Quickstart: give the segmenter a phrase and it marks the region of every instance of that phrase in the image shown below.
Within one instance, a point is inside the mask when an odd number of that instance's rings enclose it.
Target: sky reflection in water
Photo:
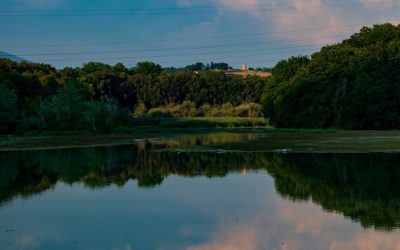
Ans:
[[[190,250],[289,249],[400,249],[400,234],[399,229],[400,214],[397,200],[400,190],[395,189],[399,174],[395,167],[399,165],[399,156],[391,154],[354,155],[306,154],[266,154],[238,153],[233,154],[160,152],[131,146],[113,148],[82,149],[24,153],[14,153],[17,160],[13,163],[13,155],[7,154],[9,164],[1,165],[0,249],[186,249]],[[48,165],[54,154],[65,164]],[[392,172],[378,176],[374,171],[378,166],[381,172]],[[87,163],[75,165],[75,158]],[[92,155],[96,160],[88,161],[87,155]],[[10,167],[18,169],[17,173],[11,172]]]

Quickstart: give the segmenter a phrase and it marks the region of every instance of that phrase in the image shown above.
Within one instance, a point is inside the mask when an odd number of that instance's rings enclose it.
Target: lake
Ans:
[[[160,135],[135,140],[133,144],[77,148],[63,148],[43,150],[0,151],[0,249],[119,249],[123,250],[174,249],[202,250],[315,249],[400,249],[400,148],[399,137],[391,132],[321,133],[267,133],[259,130],[204,132]]]

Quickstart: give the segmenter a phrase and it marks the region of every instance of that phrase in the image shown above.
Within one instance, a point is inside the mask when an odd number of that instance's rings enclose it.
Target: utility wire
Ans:
[[[2,12],[10,13],[8,12],[27,13],[54,12],[108,12],[131,11],[155,11],[178,10],[189,10],[204,9],[227,8],[227,5],[218,4],[214,4],[211,6],[189,6],[173,7],[139,8],[122,8],[100,9],[66,9],[56,10],[58,9],[50,10],[19,10],[11,9],[5,10],[7,9],[0,10],[0,14]],[[270,6],[275,6],[284,3],[289,4],[293,4],[293,0],[281,0],[277,3],[268,3],[270,4],[263,3],[255,4],[251,4],[251,6],[261,7]],[[312,3],[331,3],[331,0],[308,0],[300,2],[305,4]],[[233,7],[240,8],[244,7],[245,8],[249,6],[249,4],[233,4],[228,6]],[[337,3],[341,1],[346,2],[349,0],[336,0]],[[386,3],[391,3],[391,0],[390,0]],[[372,0],[369,2],[377,2]]]
[[[148,12],[144,13],[140,12],[124,13],[74,13],[67,14],[69,13],[61,14],[63,13],[55,14],[27,14],[23,13],[9,14],[1,14],[0,17],[76,17],[80,16],[84,17],[89,16],[131,16],[160,15],[183,15],[206,14],[219,14],[241,12],[247,11],[258,12],[272,12],[286,10],[300,10],[296,7],[287,7],[285,8],[271,8],[239,9],[221,9],[210,11],[200,11],[178,12]],[[307,6],[307,9],[330,8],[336,8],[356,6],[362,6],[362,3],[346,3],[348,4],[325,5],[311,6]],[[382,4],[381,2],[368,2],[367,5],[371,5]],[[400,2],[396,1],[391,4],[396,5]]]
[[[177,60],[173,59],[175,64],[190,63],[201,61],[212,61],[216,62],[221,61],[226,59],[245,58],[249,56],[265,56],[268,58],[261,60],[248,59],[236,62],[230,62],[230,64],[241,64],[245,61],[246,63],[253,62],[253,63],[258,62],[274,62],[284,59],[281,57],[276,57],[272,58],[268,56],[273,55],[281,54],[281,52],[277,53],[274,53],[270,52],[268,53],[261,53],[245,55],[233,56],[227,56],[208,58],[199,59],[199,58],[194,60],[192,59],[183,59]],[[106,60],[131,59],[135,59],[131,57],[127,57],[121,58],[122,57],[118,58],[108,58],[92,59],[94,60],[88,59],[81,59],[81,61],[87,61],[85,62],[94,61]],[[292,50],[286,50],[286,52],[290,52],[293,51],[298,53],[295,55],[305,55],[310,54],[315,50],[309,49],[308,51],[304,51],[304,50],[300,52],[297,48],[292,48]],[[150,60],[154,62],[162,64],[163,63],[171,63],[171,61],[169,60]],[[49,60],[48,61],[54,62],[58,62],[69,61],[67,60]],[[148,60],[149,59],[144,59],[142,60],[137,60],[140,61]]]
[[[24,57],[49,56],[54,56],[77,55],[85,55],[108,54],[134,53],[144,53],[165,51],[182,50],[190,50],[211,49],[228,48],[237,47],[250,46],[267,45],[272,44],[278,42],[302,42],[311,41],[319,39],[334,38],[342,37],[348,35],[348,33],[344,34],[320,36],[309,38],[290,39],[290,40],[285,39],[262,41],[264,42],[240,43],[228,44],[208,46],[188,47],[179,47],[161,48],[155,49],[133,50],[123,50],[103,51],[105,50],[97,51],[71,52],[42,53],[22,54],[17,54],[17,56]]]
[[[91,58],[75,58],[53,59],[48,59],[45,61],[73,61],[77,60],[81,61],[90,60],[115,60],[130,59],[153,58],[165,58],[174,57],[191,56],[195,56],[199,55],[204,56],[208,55],[229,54],[237,54],[232,57],[240,57],[236,55],[243,52],[252,52],[257,51],[268,52],[268,54],[274,54],[277,52],[282,53],[282,49],[284,51],[288,49],[295,50],[320,47],[315,45],[307,45],[303,46],[296,47],[292,46],[280,47],[276,47],[265,49],[242,50],[237,51],[221,52],[214,52],[206,53],[208,52],[196,53],[184,53],[178,54],[160,55],[156,55],[150,56],[146,55],[140,56],[133,56],[113,57]],[[246,56],[252,56],[250,55],[243,55]],[[259,54],[254,55],[260,55]]]
[[[318,30],[327,30],[335,28],[358,27],[363,26],[367,26],[375,24],[377,22],[371,22],[367,23],[363,23],[342,25],[338,25],[334,27],[324,26],[309,28],[299,29],[295,29],[283,31],[261,32],[253,33],[233,34],[213,36],[209,36],[199,37],[201,36],[193,37],[183,37],[168,39],[141,40],[126,41],[106,42],[80,43],[66,43],[62,44],[55,43],[45,44],[23,45],[10,45],[12,44],[0,45],[0,46],[4,48],[25,48],[58,47],[81,46],[107,45],[129,44],[148,43],[159,43],[163,42],[184,41],[190,41],[203,40],[223,38],[234,38],[238,37],[259,36],[269,34],[282,34],[300,32],[304,32]]]

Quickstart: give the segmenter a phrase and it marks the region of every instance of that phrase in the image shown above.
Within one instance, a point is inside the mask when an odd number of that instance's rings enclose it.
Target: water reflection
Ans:
[[[163,179],[169,175],[221,177],[233,172],[241,172],[264,169],[273,176],[277,192],[282,196],[294,201],[306,201],[311,200],[328,211],[339,212],[352,219],[359,222],[365,227],[374,227],[378,229],[390,230],[400,226],[400,190],[397,183],[400,178],[400,154],[282,154],[262,153],[194,153],[186,152],[178,153],[166,151],[161,152],[153,150],[151,147],[129,146],[57,150],[1,153],[0,158],[2,164],[0,168],[0,202],[7,201],[17,196],[27,197],[53,187],[60,181],[67,184],[82,183],[87,187],[94,188],[106,187],[111,184],[122,186],[131,179],[137,180],[140,187],[153,187],[162,183]],[[160,149],[160,143],[155,146]]]
[[[307,154],[184,152],[164,150],[179,147],[203,143],[194,137],[185,141],[173,140],[144,140],[136,145],[108,147],[0,153],[0,231],[0,242],[14,234],[10,249],[29,249],[44,248],[43,241],[49,244],[48,249],[77,249],[81,248],[126,249],[218,249],[395,249],[400,247],[399,231],[400,221],[400,190],[397,183],[400,178],[400,154]],[[92,230],[105,236],[110,227],[115,227],[115,242],[99,243],[105,245],[86,245],[79,247],[73,246],[73,237],[78,238]],[[83,231],[72,233],[66,230],[75,219],[80,223]],[[27,221],[32,222],[30,230],[15,229],[12,225],[26,225]],[[69,235],[68,243],[53,242],[61,239]],[[32,211],[21,205],[24,201],[29,203]],[[141,245],[137,246],[142,236],[145,237]],[[43,196],[46,190],[56,190]],[[79,211],[74,211],[74,206],[79,206]],[[50,223],[57,218],[57,225]],[[160,241],[149,241],[159,237]],[[206,143],[213,143],[213,138]]]
[[[270,249],[293,250],[323,249],[338,250],[355,250],[376,249],[389,250],[400,249],[400,242],[399,231],[388,233],[370,229],[364,230],[360,230],[355,226],[342,218],[340,215],[333,213],[325,213],[311,203],[293,203],[287,200],[278,200],[276,205],[278,209],[276,216],[272,217],[258,213],[254,217],[240,225],[230,224],[220,228],[214,232],[210,240],[202,244],[191,246],[187,250],[240,250],[244,249],[249,250]]]
[[[397,183],[400,178],[400,154],[327,154],[323,155],[315,154],[294,154],[288,155],[271,157],[264,163],[275,180],[277,191],[283,196],[295,200],[307,200],[311,198],[313,202],[319,204],[328,211],[337,211],[359,222],[365,227],[373,226],[378,229],[388,230],[399,227],[400,217],[400,190]]]

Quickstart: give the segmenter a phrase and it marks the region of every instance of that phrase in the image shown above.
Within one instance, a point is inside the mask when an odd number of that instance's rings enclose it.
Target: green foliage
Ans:
[[[316,128],[339,127],[349,129],[400,129],[400,107],[398,101],[400,97],[400,49],[399,45],[400,33],[400,27],[389,24],[376,25],[372,28],[364,28],[358,33],[339,44],[324,47],[318,52],[312,55],[311,60],[301,57],[293,58],[279,62],[272,71],[273,75],[269,79],[262,97],[263,112],[270,118],[272,123],[279,127],[304,128]]]
[[[103,108],[104,108],[101,102],[91,101],[89,101],[84,104],[84,109],[83,113],[85,121],[92,127],[93,131],[97,132],[97,126],[95,125],[100,123],[101,117],[103,113]]]
[[[82,110],[84,110],[84,102],[88,100],[89,94],[87,90],[84,85],[77,82],[71,82],[60,88],[57,94],[51,97],[47,103],[48,107],[47,106],[48,113],[46,113],[47,117],[47,122],[51,128],[56,128],[59,130],[71,130],[75,128],[79,128],[83,125],[81,123],[82,119]]]
[[[157,64],[150,62],[139,62],[136,67],[135,69],[136,73],[144,75],[158,74],[162,72],[162,67],[158,64]]]
[[[0,134],[6,133],[11,131],[14,125],[15,125],[17,112],[17,98],[16,94],[12,91],[5,85],[0,83]]]
[[[205,114],[199,107],[210,102],[216,108],[227,102],[235,106],[245,102],[259,102],[261,93],[265,83],[265,79],[258,77],[251,77],[245,78],[234,76],[227,76],[221,71],[210,71],[216,69],[225,69],[228,65],[224,63],[214,63],[197,65],[205,69],[200,73],[180,69],[163,70],[160,65],[150,62],[139,62],[135,68],[128,69],[120,62],[113,66],[98,62],[90,62],[85,64],[80,68],[66,68],[58,70],[49,65],[24,62],[18,63],[5,59],[0,59],[0,82],[15,95],[16,109],[6,109],[14,112],[4,123],[1,133],[23,133],[35,131],[58,131],[79,130],[104,132],[113,130],[120,125],[124,127],[130,125],[131,112],[136,118],[145,115],[147,111],[152,117],[165,116],[183,117],[190,116],[201,116]],[[219,108],[214,112],[220,115],[233,115],[235,111],[225,113]],[[4,95],[10,92],[5,91]]]
[[[263,116],[262,111],[262,107],[260,104],[254,103],[245,103],[247,104],[242,104],[237,107],[236,108],[237,115],[241,117],[261,117]]]
[[[206,65],[205,67],[204,63],[201,62],[197,62],[197,63],[190,65],[186,66],[185,69],[192,71],[202,71],[206,69]]]
[[[181,104],[170,104],[166,106],[159,107],[150,109],[147,113],[143,112],[143,107],[138,107],[138,111],[133,114],[134,117],[142,117],[147,116],[155,118],[156,117],[221,117],[262,117],[263,115],[261,111],[261,105],[254,103],[246,103],[235,107],[230,103],[225,103],[221,105],[212,106],[208,104],[203,104],[200,108],[196,108],[195,103],[189,101],[185,101]]]
[[[161,120],[158,125],[162,127],[177,128],[231,128],[248,127],[246,128],[253,127],[265,127],[269,125],[268,120],[263,118],[234,117],[193,117],[191,118],[172,118]]]
[[[159,108],[153,108],[148,111],[147,114],[150,117],[155,117],[159,118],[164,117],[172,117],[171,113],[166,108],[162,107],[157,107]]]
[[[221,63],[215,63],[213,62],[205,64],[201,62],[197,62],[197,63],[190,65],[186,66],[185,69],[187,70],[201,72],[199,71],[212,70],[228,70],[229,66],[227,63],[219,62]]]
[[[142,102],[141,102],[137,104],[134,110],[134,112],[133,116],[136,117],[141,117],[145,115],[147,111],[144,103]]]
[[[290,94],[290,90],[292,85],[293,85],[291,80],[296,74],[299,70],[299,72],[306,67],[309,62],[308,58],[304,56],[299,56],[297,57],[293,57],[287,60],[282,60],[274,67],[273,71],[273,75],[269,78],[263,94],[261,98],[261,101],[265,115],[269,117],[273,123],[279,127],[281,122],[286,120],[290,114],[287,109],[289,102],[295,102],[297,101],[286,96]]]

